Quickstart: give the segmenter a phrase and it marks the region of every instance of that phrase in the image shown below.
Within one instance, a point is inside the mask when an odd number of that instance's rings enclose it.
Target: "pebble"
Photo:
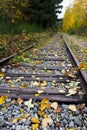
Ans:
[[[72,120],[69,125],[70,128],[74,128],[74,122]]]
[[[87,108],[84,108],[83,110],[86,114],[87,112]]]
[[[80,119],[78,118],[77,117],[74,121],[76,125],[81,126],[82,126],[82,123]]]
[[[16,128],[16,130],[21,130],[21,125],[17,125]]]

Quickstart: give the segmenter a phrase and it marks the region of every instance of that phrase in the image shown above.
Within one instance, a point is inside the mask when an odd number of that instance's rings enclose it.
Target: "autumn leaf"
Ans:
[[[29,84],[24,83],[19,87],[22,89],[26,88],[28,85]]]
[[[45,87],[47,84],[46,80],[44,80],[40,85],[40,87]]]
[[[16,123],[18,120],[18,118],[12,118],[11,121],[12,123]]]
[[[32,124],[32,130],[37,130],[37,129],[39,126],[39,124]]]
[[[61,111],[61,110],[58,106],[58,108],[54,110],[54,113],[60,113]]]
[[[48,118],[44,118],[42,121],[42,127],[43,129],[47,127],[48,125],[52,125],[53,121],[49,116]]]
[[[5,99],[4,96],[1,96],[0,99],[0,105],[4,104]]]
[[[37,97],[41,95],[37,93],[36,95],[35,93],[35,97]]]
[[[36,64],[41,64],[43,62],[39,60],[38,61],[37,59]]]
[[[41,117],[44,117],[45,118],[49,116],[43,111],[38,111],[38,115]]]
[[[57,109],[58,105],[58,103],[57,102],[53,102],[52,104],[51,102],[51,106],[53,109]]]
[[[13,64],[14,67],[16,67],[20,66],[20,63],[17,63]]]
[[[50,105],[48,105],[49,103],[49,99],[48,98],[44,98],[43,100],[42,98],[40,109],[42,111]]]
[[[77,67],[77,71],[85,68],[86,66],[86,64],[84,63],[79,63],[81,64]]]
[[[32,99],[28,100],[30,101],[27,101],[24,103],[29,109],[34,107],[34,104],[32,104]]]
[[[39,90],[37,91],[39,95],[40,94],[44,92],[43,90]]]
[[[80,110],[84,108],[86,106],[83,104],[79,104],[77,107],[77,109],[81,109]]]
[[[40,122],[38,118],[36,117],[32,117],[31,120],[32,123],[39,124]]]
[[[19,99],[18,97],[17,102],[20,106],[21,105],[23,101],[20,97]]]
[[[30,114],[26,113],[23,115],[23,118],[26,118],[30,116]]]
[[[76,111],[77,110],[75,105],[69,105],[68,108],[72,111]]]
[[[5,74],[2,72],[0,72],[0,77],[4,77]]]
[[[70,89],[69,88],[68,93],[70,93],[65,96],[70,96],[76,94],[77,93],[76,88],[72,88],[74,89]]]

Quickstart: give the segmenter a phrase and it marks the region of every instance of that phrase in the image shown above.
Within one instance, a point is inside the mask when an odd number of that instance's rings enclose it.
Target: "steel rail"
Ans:
[[[0,66],[5,64],[6,63],[12,58],[18,54],[18,52],[15,53],[1,60],[0,61]],[[30,49],[35,45],[32,45],[28,46],[28,47],[21,50],[21,52],[23,52],[29,49]]]

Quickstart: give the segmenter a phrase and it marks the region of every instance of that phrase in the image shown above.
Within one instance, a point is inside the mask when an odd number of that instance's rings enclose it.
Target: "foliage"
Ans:
[[[5,23],[9,26],[12,24],[13,25],[21,22],[22,21],[30,23],[34,23],[40,25],[44,27],[49,26],[53,26],[55,25],[57,20],[57,16],[56,13],[60,13],[59,9],[63,7],[58,4],[62,2],[62,0],[49,0],[45,1],[41,0],[13,0],[15,1],[11,0],[6,0],[2,1],[2,0],[0,2],[0,22],[4,22]]]
[[[87,28],[87,23],[86,25],[87,17],[87,8],[86,3],[87,5],[87,0],[77,0],[79,1],[74,0],[74,2],[73,6],[67,8],[67,9],[64,16],[63,25],[63,29],[66,33],[67,31],[71,33],[76,33],[81,31],[85,28]]]

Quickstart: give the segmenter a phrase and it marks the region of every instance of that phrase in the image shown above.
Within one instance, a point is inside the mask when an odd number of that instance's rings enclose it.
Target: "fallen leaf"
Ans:
[[[39,83],[36,81],[31,84],[31,85],[35,86],[39,86]]]
[[[30,100],[25,102],[24,104],[29,108],[33,108],[34,106],[34,104],[32,104],[32,99],[30,99]]]
[[[4,104],[5,99],[4,96],[1,96],[0,99],[0,105]]]
[[[20,97],[19,99],[18,97],[17,102],[20,106],[21,105],[23,101]]]
[[[68,108],[72,111],[76,111],[77,110],[75,105],[69,105]]]
[[[60,122],[56,122],[56,127],[59,127],[60,126]]]
[[[41,112],[42,111],[46,108],[47,108],[49,103],[49,99],[47,98],[43,98],[45,99],[42,99],[40,107]]]
[[[23,115],[23,118],[26,118],[30,116],[30,114],[26,113]]]
[[[40,96],[40,94],[35,94],[35,98],[36,97]]]
[[[40,94],[44,92],[43,90],[38,90],[37,92]]]
[[[20,82],[24,77],[19,77],[16,81],[16,82]]]
[[[39,124],[32,124],[32,130],[37,130],[37,129],[39,126]]]
[[[80,110],[84,108],[86,106],[83,104],[79,104],[77,107],[77,109],[81,109]]]
[[[44,80],[40,85],[40,87],[45,87],[47,84],[46,80]]]
[[[31,120],[32,123],[39,124],[40,122],[38,118],[36,117],[32,117]]]
[[[20,63],[17,63],[13,64],[14,67],[16,67],[20,66]]]
[[[24,83],[19,87],[22,89],[27,87],[29,85],[25,83]]]
[[[43,62],[39,60],[35,62],[37,63],[35,64],[41,64]]]
[[[53,102],[52,104],[51,102],[51,106],[53,109],[57,109],[58,105],[58,103],[57,102]]]
[[[44,117],[45,118],[49,116],[43,111],[38,111],[38,115],[41,117]]]
[[[4,77],[5,74],[2,72],[0,72],[0,77]]]
[[[62,109],[58,108],[54,110],[54,113],[60,113],[62,111],[60,110]]]
[[[74,89],[70,89],[69,88],[68,93],[70,93],[65,96],[70,96],[76,94],[77,93],[76,88],[72,88]]]
[[[12,123],[16,123],[18,120],[18,118],[12,118],[11,121]]]
[[[48,118],[44,118],[42,121],[42,127],[43,129],[47,127],[48,125],[52,125],[53,121],[49,116]]]

